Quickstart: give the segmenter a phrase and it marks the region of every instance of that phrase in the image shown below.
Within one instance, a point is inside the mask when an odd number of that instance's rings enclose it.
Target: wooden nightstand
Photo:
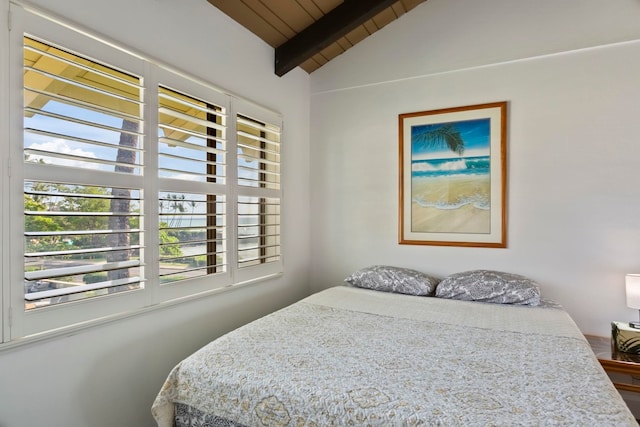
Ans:
[[[589,335],[585,335],[593,351],[606,372],[611,373],[618,373],[640,378],[640,355],[614,351],[610,337],[602,337]],[[622,390],[640,393],[640,385],[631,383],[631,377],[628,382],[620,382],[614,381],[613,384],[618,390]]]

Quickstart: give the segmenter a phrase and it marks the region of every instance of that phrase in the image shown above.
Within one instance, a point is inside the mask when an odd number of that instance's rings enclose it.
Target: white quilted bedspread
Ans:
[[[561,309],[499,305],[397,295],[340,286],[322,292],[234,331],[210,343],[174,368],[156,399],[152,411],[160,426],[173,426],[174,403],[179,402],[246,426],[506,426],[520,425],[543,426],[637,426],[636,422],[590,350],[586,341],[568,315]]]

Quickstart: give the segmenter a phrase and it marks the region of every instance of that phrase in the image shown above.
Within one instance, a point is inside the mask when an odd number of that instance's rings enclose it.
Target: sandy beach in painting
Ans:
[[[490,195],[490,179],[488,174],[484,175],[468,175],[429,177],[413,177],[412,182],[411,232],[475,233],[491,233],[491,222],[489,205]]]

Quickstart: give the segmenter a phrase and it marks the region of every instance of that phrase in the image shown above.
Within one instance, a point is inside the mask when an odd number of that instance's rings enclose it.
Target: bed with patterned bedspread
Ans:
[[[153,404],[152,412],[159,426],[469,426],[514,425],[637,426],[636,421],[594,356],[587,342],[567,313],[559,307],[494,304],[398,294],[344,286],[325,290],[220,337],[179,363],[171,372]]]

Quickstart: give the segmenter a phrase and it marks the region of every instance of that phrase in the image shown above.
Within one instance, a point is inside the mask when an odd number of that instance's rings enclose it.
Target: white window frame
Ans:
[[[237,267],[236,232],[237,173],[235,116],[239,113],[282,127],[282,115],[243,99],[228,94],[212,85],[126,49],[109,40],[102,40],[86,31],[37,11],[10,4],[11,30],[6,44],[9,48],[9,73],[0,70],[0,81],[8,81],[9,100],[0,107],[2,129],[9,129],[3,136],[10,148],[1,152],[2,166],[0,207],[2,214],[0,257],[2,266],[0,301],[1,319],[0,349],[9,344],[29,341],[160,307],[167,304],[209,295],[222,289],[268,279],[283,274],[282,254],[279,261],[259,265],[239,271]],[[23,38],[26,34],[43,40],[143,77],[144,90],[143,125],[145,161],[143,177],[134,177],[144,182],[144,207],[145,285],[144,289],[99,297],[28,311],[24,309],[24,255],[23,181]],[[157,177],[158,91],[159,85],[220,105],[227,110],[227,175],[225,181],[228,257],[228,271],[159,286],[158,265],[158,210],[157,195],[161,180]],[[282,190],[271,193],[282,201]]]
[[[9,257],[9,222],[3,219],[9,217],[9,204],[5,197],[0,197],[0,242],[0,294],[0,342],[8,341],[10,335],[9,322],[7,321],[9,317],[9,295],[7,287],[3,284],[8,284],[10,280],[9,269],[10,262]],[[0,143],[3,147],[7,147],[10,141],[9,124],[10,101],[9,97],[4,97],[0,105],[0,129],[5,129],[4,133],[0,135]],[[6,154],[0,154],[0,189],[2,195],[9,195],[9,161]],[[4,66],[0,68],[0,81],[2,85],[0,90],[8,95],[10,87],[8,67]],[[0,52],[6,52],[8,57],[10,42],[8,30],[0,32]],[[2,2],[3,7],[0,11],[3,17],[9,15],[9,2]],[[1,150],[1,152],[6,153],[6,149]]]

